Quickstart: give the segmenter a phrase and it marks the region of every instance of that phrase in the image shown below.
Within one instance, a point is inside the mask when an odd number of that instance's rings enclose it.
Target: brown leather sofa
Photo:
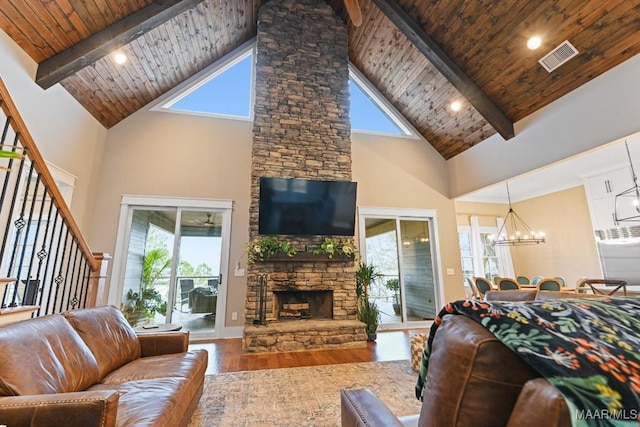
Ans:
[[[497,340],[495,336],[475,321],[464,316],[444,316],[434,338],[427,376],[427,386],[419,416],[397,417],[370,391],[365,389],[341,391],[341,418],[343,427],[417,426],[422,427],[495,427],[499,426],[516,427],[571,427],[570,414],[567,405],[558,390],[533,370],[514,353]]]
[[[563,397],[558,390],[474,320],[461,316],[444,316],[433,341],[427,376],[427,385],[420,414],[397,418],[370,390],[341,390],[341,415],[343,427],[413,426],[426,427],[502,427],[571,427],[571,415]],[[485,294],[486,300],[501,301],[523,301],[585,297],[602,297],[597,295],[547,291],[522,290],[518,291],[490,291]]]
[[[202,394],[208,354],[205,350],[188,351],[188,332],[145,333],[137,336],[118,309],[112,306],[70,311],[61,315],[52,315],[19,322],[0,327],[0,423],[12,427],[30,426],[34,427],[63,426],[68,427],[109,426],[184,426],[188,424]]]

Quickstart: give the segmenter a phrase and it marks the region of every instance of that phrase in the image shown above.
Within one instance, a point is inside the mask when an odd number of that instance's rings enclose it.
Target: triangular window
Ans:
[[[180,92],[155,109],[168,110],[182,113],[245,119],[253,119],[252,111],[254,88],[254,48],[253,44],[236,51],[214,67],[207,75]],[[354,66],[350,63],[349,68],[350,113],[352,131],[400,136],[416,136],[411,126]]]
[[[218,116],[250,119],[252,115],[253,73],[253,48],[245,51],[218,67],[209,75],[163,105],[162,108],[174,111]]]
[[[400,136],[415,136],[411,125],[395,109],[384,97],[351,63],[349,67],[350,74],[349,83],[350,99],[351,103],[350,108],[351,125],[352,131],[359,132],[386,134]]]

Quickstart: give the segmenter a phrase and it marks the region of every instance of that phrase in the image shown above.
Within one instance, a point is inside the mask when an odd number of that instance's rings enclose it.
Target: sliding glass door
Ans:
[[[202,336],[206,337],[217,336],[217,319],[224,319],[225,280],[228,261],[228,242],[231,208],[219,207],[211,201],[208,206],[193,207],[187,206],[145,206],[143,199],[131,201],[139,203],[123,207],[121,219],[125,224],[121,239],[123,250],[120,268],[120,307],[130,323],[139,327],[149,327],[160,324],[176,324],[191,332],[192,337]],[[179,199],[183,205],[185,200]]]
[[[435,229],[435,215],[432,211],[383,209],[375,208],[359,208],[361,253],[364,261],[375,266],[381,276],[373,283],[369,294],[381,310],[381,327],[401,327],[434,319],[440,306],[438,299],[440,293],[438,272],[434,267],[437,259],[434,235]]]

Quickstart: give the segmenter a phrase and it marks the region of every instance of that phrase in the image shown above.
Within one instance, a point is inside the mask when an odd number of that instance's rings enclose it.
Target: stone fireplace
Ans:
[[[249,228],[250,240],[258,237],[259,182],[261,177],[294,178],[334,181],[352,179],[348,81],[349,77],[347,26],[324,0],[272,0],[261,5],[258,16],[255,99],[254,113]],[[248,352],[280,351],[353,347],[366,345],[365,325],[356,320],[355,263],[352,259],[319,259],[310,257],[258,262],[247,267],[247,292],[243,349]],[[302,248],[319,246],[324,236],[278,236]]]

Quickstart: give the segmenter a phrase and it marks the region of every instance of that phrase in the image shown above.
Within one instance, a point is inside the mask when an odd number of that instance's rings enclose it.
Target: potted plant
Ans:
[[[161,295],[155,287],[156,282],[162,275],[165,270],[170,267],[171,261],[165,248],[155,248],[150,250],[144,255],[143,260],[141,284],[139,292],[130,289],[125,296],[125,300],[121,305],[121,310],[129,323],[133,326],[144,320],[151,321],[157,312],[166,316],[167,305],[166,301],[163,301]]]
[[[388,279],[385,284],[386,288],[394,293],[394,301],[392,305],[395,315],[399,315],[401,311],[400,299],[399,288],[399,278],[394,278],[392,279]]]
[[[377,336],[376,332],[380,322],[380,312],[375,302],[367,300],[362,303],[359,310],[358,314],[359,320],[366,324],[367,341],[372,342],[376,340]]]
[[[375,266],[372,264],[360,263],[356,275],[357,318],[366,325],[367,341],[375,341],[377,329],[380,323],[380,312],[375,302],[369,300],[369,287],[373,281],[381,276],[376,270]]]

